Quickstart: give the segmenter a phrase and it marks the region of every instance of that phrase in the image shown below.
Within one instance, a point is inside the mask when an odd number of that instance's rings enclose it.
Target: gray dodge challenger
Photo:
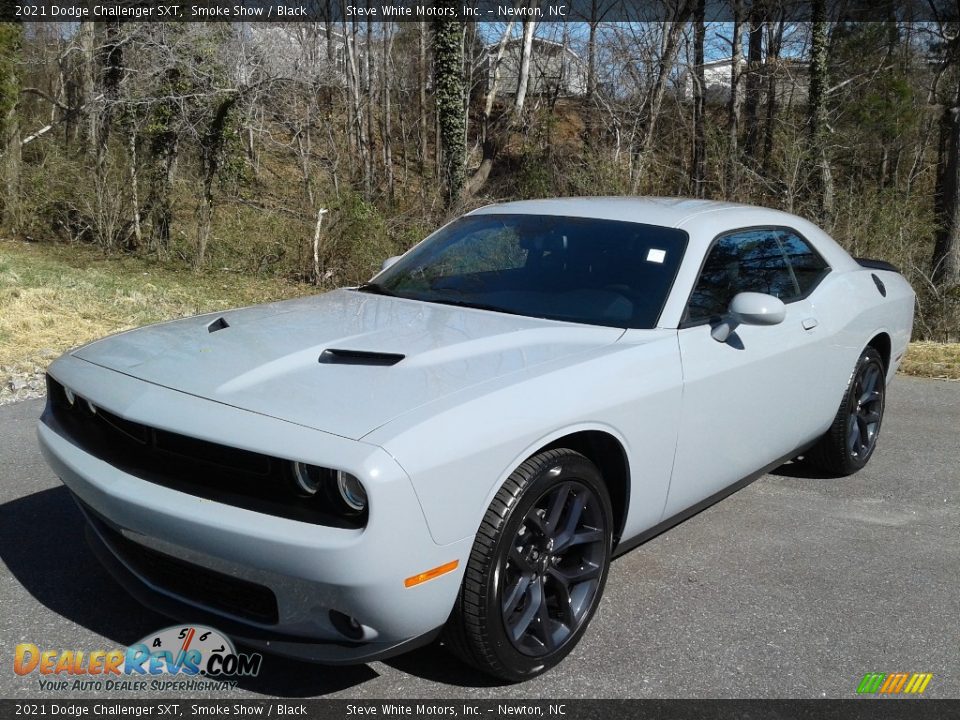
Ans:
[[[611,560],[766,471],[797,457],[838,478],[860,470],[876,450],[886,394],[910,339],[915,295],[904,278],[884,262],[854,259],[812,222],[775,210],[709,201],[616,197],[524,201],[483,207],[445,225],[363,284],[310,297],[182,319],[114,335],[66,353],[49,367],[47,404],[37,427],[42,453],[78,502],[94,552],[134,597],[171,617],[213,625],[238,640],[274,653],[326,663],[358,663],[405,651],[441,636],[454,653],[480,670],[513,682],[535,676],[561,661],[582,637],[600,601]]]

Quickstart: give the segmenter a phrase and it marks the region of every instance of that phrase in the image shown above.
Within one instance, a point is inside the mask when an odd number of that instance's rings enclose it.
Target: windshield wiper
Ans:
[[[397,297],[397,294],[378,283],[370,282],[366,282],[355,289],[355,291],[392,297]]]
[[[489,304],[477,303],[464,300],[438,298],[417,298],[424,301],[432,303],[491,311],[507,314],[516,315],[527,315],[524,313],[511,310],[498,306]]]

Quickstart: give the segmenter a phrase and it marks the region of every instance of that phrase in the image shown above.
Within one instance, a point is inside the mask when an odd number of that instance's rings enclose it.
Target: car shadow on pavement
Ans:
[[[407,674],[431,681],[463,688],[480,688],[501,687],[510,684],[479,672],[452,655],[448,650],[441,646],[440,641],[435,641],[429,645],[405,654],[384,660],[384,664]]]
[[[835,475],[822,471],[811,463],[805,461],[801,459],[790,461],[769,472],[770,475],[800,479],[808,479],[821,480],[836,479]]]
[[[171,624],[170,619],[144,607],[130,597],[100,564],[83,539],[83,518],[66,488],[61,486],[19,498],[0,506],[0,558],[20,584],[41,604],[64,618],[124,647],[136,642],[148,634]],[[365,665],[335,668],[309,664],[274,656],[266,656],[259,677],[238,679],[238,687],[257,694],[296,697],[320,696],[355,686],[377,677],[377,673]],[[65,637],[64,646],[73,647]]]

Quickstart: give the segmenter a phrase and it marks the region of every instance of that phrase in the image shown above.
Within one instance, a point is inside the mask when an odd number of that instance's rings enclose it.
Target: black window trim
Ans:
[[[695,281],[691,287],[684,305],[678,330],[690,328],[713,323],[719,316],[713,316],[693,321],[684,321],[682,317],[686,312],[710,254],[718,242],[724,238],[739,233],[767,230],[776,231],[788,231],[800,238],[825,265],[825,271],[807,290],[796,297],[783,302],[787,305],[806,299],[812,294],[833,269],[816,247],[807,237],[793,227],[785,225],[757,225],[743,227],[725,231],[715,236],[708,247],[702,258],[697,272]],[[799,284],[796,279],[792,264],[779,238],[775,238],[799,291]]]

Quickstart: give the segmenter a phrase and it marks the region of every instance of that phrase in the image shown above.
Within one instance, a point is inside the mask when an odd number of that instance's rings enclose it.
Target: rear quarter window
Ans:
[[[794,274],[801,296],[805,295],[812,291],[816,286],[829,271],[830,267],[826,262],[807,241],[791,230],[781,230],[779,239],[785,255]]]

